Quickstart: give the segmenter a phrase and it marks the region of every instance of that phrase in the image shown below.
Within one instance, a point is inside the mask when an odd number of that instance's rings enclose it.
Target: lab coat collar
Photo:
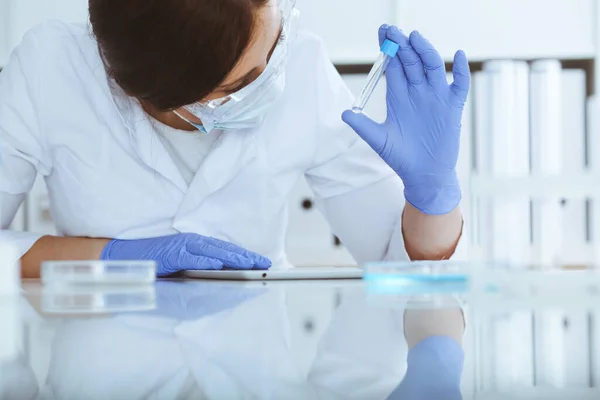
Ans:
[[[184,193],[189,189],[176,165],[167,151],[159,137],[155,132],[149,116],[144,112],[142,106],[134,99],[126,95],[120,87],[114,81],[110,81],[109,84],[115,106],[123,122],[129,133],[129,141],[142,161],[149,167],[169,180]]]
[[[175,219],[175,228],[178,229],[178,221],[185,220],[187,216],[196,211],[209,196],[225,186],[231,181],[249,164],[258,156],[258,143],[256,135],[253,131],[236,131],[234,132],[223,132],[215,145],[204,161],[193,180]]]
[[[257,157],[258,149],[257,138],[254,130],[244,130],[232,132],[223,132],[221,136],[204,161],[189,187],[158,136],[154,131],[150,119],[143,110],[140,104],[125,93],[115,81],[107,77],[104,66],[100,65],[94,68],[95,77],[105,89],[106,94],[112,99],[113,104],[129,134],[128,140],[140,158],[146,165],[172,182],[185,196],[177,217],[188,215],[197,209],[206,198],[220,189],[237,176],[240,171]],[[97,50],[93,57],[97,62],[101,59]]]
[[[172,182],[183,194],[188,188],[186,183],[174,162],[164,147],[159,137],[155,134],[149,118],[136,100],[127,95],[115,81],[108,76],[96,41],[96,45],[91,47],[92,51],[86,53],[85,56],[96,80],[114,107],[129,134],[129,138],[116,138],[127,140],[143,163]],[[88,29],[93,39],[93,32],[89,24]],[[101,109],[97,112],[111,112],[114,110],[105,110]]]
[[[155,132],[150,119],[137,101],[121,96],[115,96],[115,102],[120,104],[121,114],[130,133],[130,139],[144,163],[174,183],[182,192],[186,194],[180,212],[187,213],[200,206],[203,200],[227,184],[249,163],[257,156],[257,142],[255,132],[248,130],[223,132],[201,165],[189,187],[158,136]]]

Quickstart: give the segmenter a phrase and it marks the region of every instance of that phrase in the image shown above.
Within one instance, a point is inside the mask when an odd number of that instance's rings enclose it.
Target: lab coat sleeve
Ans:
[[[346,399],[384,399],[390,394],[402,379],[406,371],[406,358],[408,348],[404,335],[403,315],[405,310],[397,304],[393,307],[376,306],[366,301],[363,288],[345,288],[339,294],[342,300],[335,312],[327,329],[320,341],[316,356],[308,374],[309,380],[320,394],[319,398]]]
[[[347,247],[357,262],[362,263],[372,261],[406,261],[410,258],[405,250],[404,239],[402,229],[402,216],[404,203],[399,203],[398,199],[403,197],[403,186],[396,177],[392,176],[363,189],[358,189],[343,195],[319,200],[317,206],[327,218],[334,232]],[[451,258],[455,261],[468,261],[470,256],[469,251],[469,232],[463,227],[463,233]]]
[[[41,236],[37,234],[7,231],[18,209],[27,194],[33,186],[37,173],[49,174],[50,166],[43,139],[40,107],[43,69],[45,64],[44,51],[34,30],[28,33],[21,44],[13,53],[7,66],[0,74],[0,236],[0,240],[15,244],[21,256],[26,253],[29,249]]]
[[[0,359],[0,399],[38,399],[39,389],[36,377],[32,369],[24,357],[20,356],[19,358],[13,361],[9,361]]]
[[[317,123],[315,130],[317,149],[312,165],[305,173],[306,178],[316,197],[318,206],[330,224],[334,232],[341,240],[358,262],[388,260],[408,260],[402,235],[401,218],[405,202],[402,182],[397,175],[356,133],[341,120],[341,113],[350,107],[354,98],[322,49],[318,59],[317,82],[319,90],[317,113]]]
[[[405,261],[409,259],[404,246],[401,221],[404,204],[403,199],[403,186],[396,177],[392,176],[369,186],[342,195],[318,200],[317,206],[326,217],[334,232],[344,244],[358,263],[383,260],[388,261]]]

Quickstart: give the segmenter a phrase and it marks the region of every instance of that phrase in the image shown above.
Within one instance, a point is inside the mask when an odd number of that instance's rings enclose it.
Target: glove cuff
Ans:
[[[101,261],[110,261],[111,259],[110,253],[113,246],[117,240],[111,240],[110,242],[106,244],[101,253],[100,258]]]
[[[418,210],[427,215],[444,215],[449,213],[459,205],[462,199],[462,193],[459,180],[455,170],[452,170],[444,174],[435,173],[427,174],[422,174],[408,178],[403,178],[404,187],[405,200]]]

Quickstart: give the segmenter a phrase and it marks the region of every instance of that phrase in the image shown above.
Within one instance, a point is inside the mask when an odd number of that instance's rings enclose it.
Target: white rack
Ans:
[[[550,176],[534,175],[519,177],[500,177],[492,175],[485,175],[473,174],[470,181],[471,189],[470,195],[473,199],[491,197],[505,200],[513,198],[528,197],[535,199],[558,199],[562,198],[581,199],[600,197],[600,174],[589,172],[588,173]]]

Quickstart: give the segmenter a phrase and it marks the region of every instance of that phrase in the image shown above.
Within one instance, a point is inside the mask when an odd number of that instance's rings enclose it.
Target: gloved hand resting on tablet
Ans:
[[[255,269],[269,269],[272,264],[270,260],[260,255],[253,253],[233,244],[217,239],[190,233],[183,233],[169,236],[135,240],[113,240],[107,244],[101,255],[101,260],[153,260],[157,262],[157,276],[166,276],[184,270],[221,270],[226,267],[234,269],[248,270]]]

